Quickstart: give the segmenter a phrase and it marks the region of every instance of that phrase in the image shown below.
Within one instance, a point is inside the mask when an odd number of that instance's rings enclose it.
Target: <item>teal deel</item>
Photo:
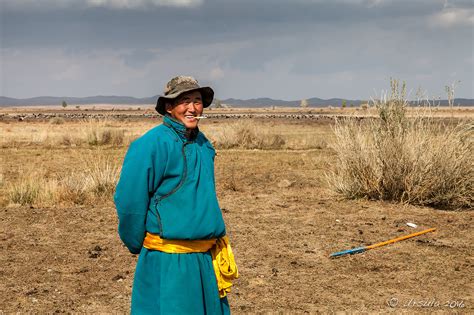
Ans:
[[[188,240],[218,238],[226,234],[224,222],[215,191],[214,166],[215,149],[200,131],[192,140],[187,140],[185,125],[165,115],[162,124],[152,129],[131,144],[125,157],[120,178],[114,197],[119,219],[119,235],[123,242],[132,253],[139,254],[133,286],[131,309],[132,314],[229,314],[230,310],[226,298],[220,299],[210,253],[171,254],[146,249],[142,246],[146,232],[158,234],[165,239],[184,239]]]

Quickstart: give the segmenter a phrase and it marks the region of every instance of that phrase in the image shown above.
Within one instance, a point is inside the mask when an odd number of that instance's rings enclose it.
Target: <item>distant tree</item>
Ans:
[[[78,105],[75,106],[76,109],[80,109],[80,106]]]
[[[221,100],[220,100],[216,98],[214,100],[214,107],[217,108],[223,108],[223,106]]]
[[[454,98],[455,93],[455,89],[456,87],[461,81],[460,82],[459,80],[454,82],[449,86],[445,86],[445,90],[447,94],[448,102],[448,104],[451,110],[453,109],[454,102],[455,96]]]
[[[67,107],[67,104],[65,100],[63,100],[62,103],[62,107],[65,108]]]
[[[342,100],[342,102],[341,106],[343,109],[346,108],[347,104],[347,101],[346,100]]]
[[[423,102],[422,101],[425,97],[425,93],[420,86],[419,86],[415,95],[417,100],[417,105],[419,105]]]
[[[308,106],[308,101],[306,99],[302,99],[300,103],[300,107],[305,108],[309,107]]]

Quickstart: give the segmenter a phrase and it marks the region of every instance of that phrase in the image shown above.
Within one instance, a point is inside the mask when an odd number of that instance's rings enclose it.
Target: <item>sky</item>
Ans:
[[[474,3],[470,0],[182,0],[0,0],[0,95],[18,98],[41,96],[64,96],[79,97],[101,95],[148,97],[162,93],[167,81],[178,74],[195,76],[201,84],[213,87],[218,98],[235,98],[246,99],[264,97],[286,100],[296,100],[314,97],[324,98],[369,99],[388,89],[390,77],[406,81],[411,99],[419,89],[428,98],[437,97],[446,98],[445,85],[455,86],[455,97],[474,98]]]

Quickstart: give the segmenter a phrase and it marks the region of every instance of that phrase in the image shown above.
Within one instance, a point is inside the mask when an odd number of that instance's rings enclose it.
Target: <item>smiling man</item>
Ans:
[[[202,113],[203,109],[203,103],[200,91],[189,91],[191,92],[184,93],[175,100],[174,103],[170,102],[166,104],[166,111],[170,116],[179,121],[188,129],[193,129],[197,128],[199,118]]]
[[[179,76],[168,82],[163,95],[158,98],[156,110],[164,116],[162,124],[152,129],[131,144],[126,155],[114,198],[119,219],[119,235],[131,253],[139,254],[133,286],[131,310],[133,314],[230,314],[227,296],[233,280],[239,276],[228,240],[222,213],[217,200],[214,177],[214,164],[215,150],[198,128],[199,116],[212,103],[214,92],[210,87],[201,87],[193,77]]]

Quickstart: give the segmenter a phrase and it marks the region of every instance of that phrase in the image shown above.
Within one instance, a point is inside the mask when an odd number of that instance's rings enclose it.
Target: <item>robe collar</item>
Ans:
[[[163,124],[172,129],[183,142],[194,141],[196,138],[199,132],[199,128],[191,129],[187,129],[184,124],[183,124],[170,116],[166,115],[165,115],[163,119]]]

